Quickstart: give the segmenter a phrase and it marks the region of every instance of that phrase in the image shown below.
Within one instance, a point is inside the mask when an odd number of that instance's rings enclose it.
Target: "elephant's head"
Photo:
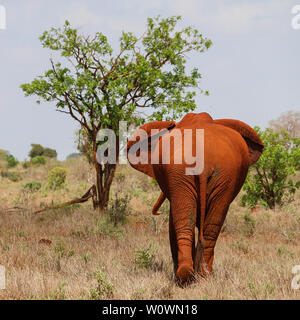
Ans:
[[[129,161],[132,166],[137,170],[146,174],[153,178],[154,176],[151,164],[150,165],[151,159],[151,136],[154,140],[155,138],[152,130],[156,129],[160,131],[160,133],[157,137],[170,130],[176,126],[176,122],[172,121],[154,121],[141,126],[132,135],[127,143],[127,148]],[[135,154],[141,158],[139,159],[143,159],[145,163],[133,163],[130,158],[130,154]],[[143,148],[136,149],[134,146],[138,143],[136,142],[140,142],[139,147],[143,144]]]

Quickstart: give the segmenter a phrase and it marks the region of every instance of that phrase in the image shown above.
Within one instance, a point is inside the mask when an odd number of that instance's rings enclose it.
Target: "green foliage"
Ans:
[[[158,264],[156,260],[156,254],[158,249],[151,241],[150,244],[145,248],[141,248],[136,250],[135,253],[135,257],[134,261],[138,268],[142,268],[151,269],[155,270],[162,269],[162,263]]]
[[[28,154],[28,155],[30,158],[34,158],[38,156],[41,156],[43,154],[44,148],[39,144],[31,144],[31,148],[32,147]]]
[[[13,182],[18,182],[22,180],[23,178],[22,174],[20,172],[6,171],[1,171],[1,176],[8,179]]]
[[[281,206],[285,203],[293,200],[294,193],[300,186],[300,181],[294,181],[293,176],[295,176],[297,168],[299,168],[300,156],[300,148],[299,150],[300,139],[290,137],[285,131],[275,132],[268,127],[264,132],[257,127],[255,128],[262,140],[264,145],[264,150],[258,162],[250,169],[245,183],[243,188],[246,192],[242,197],[241,203],[243,206],[247,205],[253,209],[258,203],[266,207],[275,208],[276,205]]]
[[[67,175],[67,169],[65,168],[60,167],[56,167],[52,169],[51,169],[48,176],[48,185],[50,189],[55,190],[63,187],[65,183]]]
[[[45,157],[51,158],[55,158],[57,157],[57,153],[56,150],[49,148],[45,148],[42,155]]]
[[[31,149],[28,154],[31,159],[36,157],[41,156],[52,158],[56,158],[57,157],[57,153],[56,150],[49,148],[44,148],[42,145],[38,144],[31,144]]]
[[[44,165],[46,162],[46,160],[44,156],[37,156],[31,159],[31,163],[34,165]]]
[[[27,183],[23,185],[23,188],[25,191],[36,192],[41,189],[41,184],[40,182],[32,181],[31,182],[27,182]]]
[[[135,111],[137,107],[152,107],[155,111],[150,118],[160,120],[165,117],[174,119],[196,107],[194,100],[195,93],[187,88],[199,87],[201,75],[195,67],[188,75],[185,69],[187,53],[194,51],[201,53],[207,50],[211,46],[212,42],[202,36],[199,31],[191,27],[187,27],[180,30],[177,26],[181,16],[165,18],[158,17],[154,19],[149,17],[146,30],[142,36],[136,36],[129,32],[123,32],[120,38],[120,50],[115,55],[106,37],[102,33],[98,32],[91,38],[80,35],[67,20],[62,28],[53,28],[49,31],[45,31],[40,38],[43,47],[60,52],[61,56],[67,58],[72,64],[52,63],[52,68],[30,83],[20,86],[26,95],[36,95],[47,101],[56,101],[57,109],[66,109],[72,116],[69,106],[74,106],[73,112],[84,113],[94,110],[90,120],[101,121],[106,127],[113,127],[119,121],[123,119],[127,120],[135,118]]]
[[[8,167],[11,168],[15,167],[18,163],[18,160],[12,155],[7,155],[6,160],[8,164]]]
[[[90,295],[91,299],[96,300],[109,299],[113,298],[113,294],[114,288],[113,284],[108,280],[105,274],[102,270],[99,270],[94,273],[94,276],[97,282],[97,286],[90,291]]]

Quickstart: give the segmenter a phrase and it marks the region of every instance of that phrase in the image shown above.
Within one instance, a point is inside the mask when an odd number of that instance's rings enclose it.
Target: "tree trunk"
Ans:
[[[112,164],[108,163],[102,165],[102,164],[98,163],[97,158],[97,150],[95,147],[93,151],[94,157],[94,164],[96,171],[96,178],[97,198],[97,202],[94,209],[98,208],[100,212],[104,210],[107,206],[109,199],[109,195],[111,186],[114,176],[116,168],[116,164]]]

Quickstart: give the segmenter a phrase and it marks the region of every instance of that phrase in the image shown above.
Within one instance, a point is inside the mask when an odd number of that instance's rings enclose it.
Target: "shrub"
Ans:
[[[65,183],[67,175],[67,169],[65,168],[60,167],[56,167],[52,169],[51,169],[48,176],[48,185],[50,189],[55,190],[61,188]]]
[[[116,192],[114,198],[110,200],[109,205],[107,210],[109,217],[110,220],[113,224],[115,228],[119,223],[124,224],[126,221],[126,217],[129,215],[130,211],[129,204],[130,200],[130,196],[127,194],[124,196],[121,195],[120,192]]]
[[[31,163],[34,165],[44,165],[46,162],[46,160],[44,156],[37,156],[31,159]]]
[[[23,189],[27,191],[34,192],[39,191],[41,187],[41,183],[39,182],[38,182],[33,181],[29,182],[23,185]]]
[[[291,178],[291,176],[296,174],[296,171],[299,166],[300,158],[300,151],[299,147],[300,143],[300,139],[290,137],[285,131],[275,132],[268,127],[264,132],[257,127],[255,128],[264,143],[264,151],[258,161],[250,170],[243,188],[247,192],[242,197],[241,203],[243,206],[247,205],[251,208],[253,208],[259,203],[266,207],[273,208],[277,205],[281,206],[285,203],[293,200],[293,196],[297,188],[300,188],[300,181],[294,182]]]
[[[31,148],[32,147],[28,154],[30,158],[34,158],[38,156],[41,156],[43,154],[44,148],[39,144],[31,144]]]
[[[113,284],[110,283],[103,271],[99,270],[94,273],[94,275],[97,281],[97,286],[90,291],[90,292],[91,299],[97,300],[101,300],[105,298],[109,299],[113,298],[113,294],[114,288]]]
[[[15,157],[11,155],[7,155],[6,160],[8,164],[8,167],[11,168],[15,167],[18,163],[18,161]]]
[[[42,154],[43,156],[51,158],[55,158],[57,157],[57,153],[56,150],[48,148],[45,148]]]
[[[31,159],[36,157],[41,156],[52,158],[56,158],[57,157],[57,153],[56,150],[49,148],[45,148],[39,144],[31,144],[31,148],[32,147],[28,154]]]
[[[151,241],[147,248],[137,249],[135,252],[135,264],[140,268],[142,268],[151,269],[155,271],[162,270],[163,263],[158,263],[156,260],[156,253],[158,249]]]
[[[22,180],[23,178],[22,174],[18,172],[2,171],[1,170],[1,175],[2,177],[7,178],[11,181],[14,182],[18,182]]]

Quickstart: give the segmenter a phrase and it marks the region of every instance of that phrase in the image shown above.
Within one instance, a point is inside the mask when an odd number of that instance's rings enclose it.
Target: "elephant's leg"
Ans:
[[[226,217],[227,211],[228,213],[229,204],[224,205],[224,203],[222,202],[211,206],[208,211],[204,223],[204,240],[202,244],[199,243],[197,246],[197,251],[201,250],[201,261],[198,261],[197,266],[196,272],[204,276],[212,272],[212,268],[214,257],[214,249],[224,221]]]
[[[173,261],[174,273],[175,274],[177,270],[178,266],[178,248],[177,243],[175,230],[172,218],[171,210],[170,209],[169,222],[169,233],[170,247]]]
[[[194,272],[193,259],[195,252],[195,235],[196,213],[196,208],[194,204],[183,203],[182,199],[180,205],[172,205],[171,213],[175,234],[177,245],[177,256],[178,266],[176,272],[176,278],[179,284],[182,285],[190,281],[194,278]]]

